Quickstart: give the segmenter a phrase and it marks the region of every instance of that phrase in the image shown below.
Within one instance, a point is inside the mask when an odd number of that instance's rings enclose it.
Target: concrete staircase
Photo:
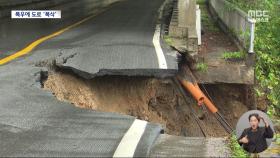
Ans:
[[[173,10],[170,23],[169,26],[169,35],[172,39],[173,43],[172,45],[178,50],[181,52],[187,52],[191,57],[195,57],[197,55],[198,49],[198,38],[196,28],[196,1],[194,0],[174,0],[173,3]]]

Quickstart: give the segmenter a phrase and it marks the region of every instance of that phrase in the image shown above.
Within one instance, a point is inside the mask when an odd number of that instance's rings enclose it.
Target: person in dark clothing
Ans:
[[[250,114],[248,118],[251,127],[249,128],[244,129],[244,130],[241,135],[238,139],[238,143],[242,146],[243,146],[244,150],[248,151],[250,153],[259,153],[267,149],[268,147],[266,140],[266,138],[273,138],[273,131],[268,123],[263,117],[259,116],[259,114],[255,113],[251,114]],[[263,123],[264,121],[265,127],[259,127],[259,124],[262,119]]]

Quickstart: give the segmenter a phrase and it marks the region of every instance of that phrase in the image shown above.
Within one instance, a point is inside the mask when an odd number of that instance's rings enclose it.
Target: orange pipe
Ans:
[[[209,110],[213,113],[216,113],[218,110],[215,106],[205,95],[201,90],[198,85],[199,84],[195,83],[194,84],[188,81],[180,79],[179,77],[178,79],[184,87],[184,88],[188,90],[197,101],[200,106],[202,102],[203,103],[204,103]]]
[[[203,93],[190,82],[186,81],[187,80],[182,80],[179,78],[178,78],[181,83],[185,89],[187,89],[197,101],[199,103],[203,102],[204,98],[204,97]]]
[[[204,100],[205,105],[206,105],[211,112],[214,113],[218,112],[218,110],[212,102],[206,97]]]
[[[199,90],[204,96],[204,103],[207,107],[212,113],[216,113],[218,110],[214,104],[208,99],[208,96],[207,98],[203,92],[202,92],[197,83],[195,83],[195,87],[199,89]]]

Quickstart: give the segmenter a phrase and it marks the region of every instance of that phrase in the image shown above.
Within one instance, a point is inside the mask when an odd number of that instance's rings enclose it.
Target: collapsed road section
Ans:
[[[171,50],[161,39],[162,34],[158,19],[175,24],[173,29],[178,31],[179,35],[186,35],[185,24],[180,21],[186,17],[178,5],[183,3],[171,3],[167,5],[172,9],[163,14],[173,19],[165,20],[159,18],[164,0],[128,0],[117,4],[93,18],[88,18],[66,32],[47,41],[33,50],[30,56],[10,63],[0,69],[0,81],[1,85],[0,94],[1,107],[0,125],[1,139],[0,152],[1,156],[99,156],[112,157],[122,145],[122,140],[130,136],[127,132],[136,130],[138,145],[134,145],[135,154],[131,156],[147,156],[152,146],[156,148],[155,154],[162,152],[162,141],[172,143],[164,147],[168,148],[173,142],[177,145],[189,145],[198,148],[189,143],[195,142],[199,145],[205,144],[204,137],[220,137],[228,135],[217,119],[202,106],[198,106],[196,101],[190,93],[178,91],[178,86],[172,80],[178,70],[177,51]],[[222,118],[231,126],[235,125],[240,115],[248,110],[243,93],[244,84],[210,84],[205,83],[195,83],[197,87],[203,87],[202,91],[214,102],[221,115],[226,116]],[[194,43],[197,37],[189,36],[195,33],[193,28],[188,29],[188,42],[177,37],[173,41],[184,45],[188,44],[186,48],[174,45],[177,50],[182,51],[187,50],[195,56],[196,47]],[[10,49],[21,47],[28,41],[33,41],[38,36],[22,40],[15,48],[11,46],[13,39],[18,39],[17,32],[8,36],[0,36],[9,39],[5,44],[4,57],[11,55],[15,50]],[[11,24],[18,26],[26,25],[31,30],[48,34],[53,31],[40,30],[33,26],[39,26],[40,22],[36,21],[14,21],[10,23],[6,22],[3,28],[13,30]],[[55,64],[51,64],[50,68],[46,71],[47,59],[55,59]],[[208,151],[212,144],[207,143],[204,149]],[[202,137],[199,139],[185,138],[181,137]],[[173,136],[160,135],[164,132]],[[196,18],[192,18],[189,22],[193,22]],[[169,32],[172,38],[172,28]],[[172,17],[167,14],[173,12]],[[179,11],[179,18],[175,17]],[[171,40],[165,36],[166,41]],[[183,142],[176,142],[183,139]],[[136,129],[140,126],[141,130]],[[156,140],[158,144],[154,144]]]
[[[165,131],[169,134],[184,136],[204,136],[201,130],[195,118],[199,118],[199,122],[205,129],[206,136],[225,136],[227,135],[225,131],[219,124],[212,114],[202,110],[197,104],[190,94],[187,95],[187,103],[183,97],[183,95],[177,91],[177,87],[174,83],[171,78],[163,79],[146,77],[108,76],[97,77],[93,79],[86,79],[68,70],[64,70],[57,67],[57,68],[50,70],[47,77],[42,81],[43,88],[52,92],[59,100],[69,102],[73,104],[77,107],[95,110],[98,111],[118,113],[134,116],[140,119],[156,123],[159,123],[165,126]],[[205,85],[210,93],[221,112],[232,126],[234,126],[239,116],[248,109],[243,101],[242,95],[243,91],[239,89],[242,85],[222,85],[209,86]],[[196,115],[194,116],[188,106],[193,106]],[[232,93],[224,93],[229,91]],[[233,113],[233,115],[228,115]]]
[[[135,117],[107,112],[77,108],[68,103],[59,101],[48,91],[42,90],[37,81],[44,78],[44,73],[40,71],[45,69],[44,63],[40,62],[48,59],[59,58],[64,59],[61,66],[81,72],[96,73],[100,70],[128,70],[142,72],[143,68],[153,73],[158,71],[160,75],[163,71],[170,75],[177,71],[176,53],[169,51],[164,55],[169,69],[160,69],[154,44],[160,45],[159,32],[155,33],[158,11],[164,0],[145,0],[141,1],[137,0],[122,1],[113,5],[110,9],[102,7],[102,13],[98,12],[98,17],[95,12],[87,21],[83,19],[94,10],[99,10],[95,3],[89,0],[72,3],[67,4],[54,7],[66,13],[70,15],[58,21],[38,20],[14,20],[7,18],[1,22],[1,55],[1,65],[5,63],[0,69],[0,103],[0,141],[0,156],[33,157],[43,156],[47,157],[70,156],[82,157],[83,156],[110,157],[115,154],[120,143],[135,121]],[[162,129],[161,125],[146,122],[139,144],[135,150],[135,156],[146,156],[152,144]],[[75,25],[59,36],[49,35],[61,28],[68,28]],[[22,48],[29,44],[31,46],[26,49]],[[30,52],[29,56],[22,55]],[[101,3],[106,1],[96,0]],[[68,17],[75,17],[74,20]],[[45,7],[49,9],[55,8]]]

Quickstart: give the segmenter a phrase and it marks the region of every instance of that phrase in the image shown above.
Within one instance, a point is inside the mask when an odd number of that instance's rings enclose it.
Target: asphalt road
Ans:
[[[112,156],[126,133],[135,121],[135,117],[110,113],[104,113],[76,108],[69,103],[58,101],[51,92],[45,91],[40,86],[40,72],[48,69],[39,64],[43,61],[55,59],[61,67],[71,69],[85,77],[93,77],[97,75],[113,74],[122,75],[139,75],[164,77],[174,75],[177,70],[176,54],[170,50],[160,41],[168,68],[160,68],[157,53],[153,41],[156,27],[157,11],[164,0],[127,0],[114,5],[105,12],[73,29],[66,32],[61,35],[44,42],[33,50],[29,55],[14,60],[7,64],[0,66],[0,156],[107,156]],[[41,20],[1,20],[0,28],[0,58],[6,57],[40,37],[46,35],[75,21],[87,14],[78,11],[74,19],[64,19],[60,22]],[[148,123],[135,150],[134,156],[147,156],[153,143],[162,129],[161,125]]]
[[[18,63],[10,64],[0,68],[0,133],[0,157],[13,156],[20,157],[25,156],[30,157],[36,156],[53,157],[62,156],[100,156],[111,157],[114,153],[123,136],[130,127],[135,118],[128,116],[110,113],[103,113],[77,108],[69,103],[64,103],[57,100],[50,92],[42,90],[38,81],[39,73],[41,69],[28,64]],[[156,138],[162,128],[158,125],[148,123],[141,140],[143,144],[135,151],[141,155],[146,155],[149,149],[144,147],[149,147]],[[143,139],[147,137],[151,138],[149,140]]]
[[[84,23],[56,37],[46,41],[40,45],[30,53],[36,53],[36,50],[44,50],[47,54],[51,51],[60,52],[63,59],[67,57],[68,61],[57,62],[64,68],[69,68],[79,73],[85,77],[91,78],[97,75],[134,75],[164,77],[172,76],[177,72],[178,68],[176,52],[169,49],[163,41],[159,40],[161,46],[163,59],[159,59],[158,53],[153,42],[158,18],[158,11],[164,0],[153,0],[155,1],[144,0],[140,1],[136,0],[125,0],[114,5],[106,11]],[[63,19],[59,20],[15,20],[5,19],[1,21],[0,28],[0,59],[20,50],[33,41],[56,31],[82,19],[88,14],[78,10],[72,3],[62,6],[54,8],[63,10],[68,7],[76,11],[72,13],[69,11],[62,15]],[[166,61],[167,68],[162,68],[158,65],[162,60]],[[74,56],[71,58],[68,56]]]
[[[163,2],[163,0],[140,0],[129,0],[118,4],[104,13],[91,20],[58,38],[67,37],[59,42],[56,41],[57,46],[63,46],[73,50],[74,57],[68,59],[68,60],[61,65],[78,71],[85,72],[87,78],[93,77],[96,75],[103,75],[107,74],[118,75],[132,75],[155,76],[165,77],[168,76],[173,76],[177,71],[176,53],[168,49],[164,49],[163,53],[168,67],[165,69],[159,67],[159,62],[153,41],[158,13],[159,8]],[[165,45],[161,42],[163,46]]]
[[[14,19],[12,21],[9,17],[5,18],[1,18],[0,29],[0,58],[6,57],[22,49],[32,42],[44,36],[48,35],[73,23],[80,20],[89,14],[85,12],[81,9],[87,4],[83,4],[83,2],[74,2],[69,0],[70,2],[66,4],[56,6],[49,9],[56,10],[62,10],[63,14],[62,19]],[[73,14],[73,9],[75,11]]]

